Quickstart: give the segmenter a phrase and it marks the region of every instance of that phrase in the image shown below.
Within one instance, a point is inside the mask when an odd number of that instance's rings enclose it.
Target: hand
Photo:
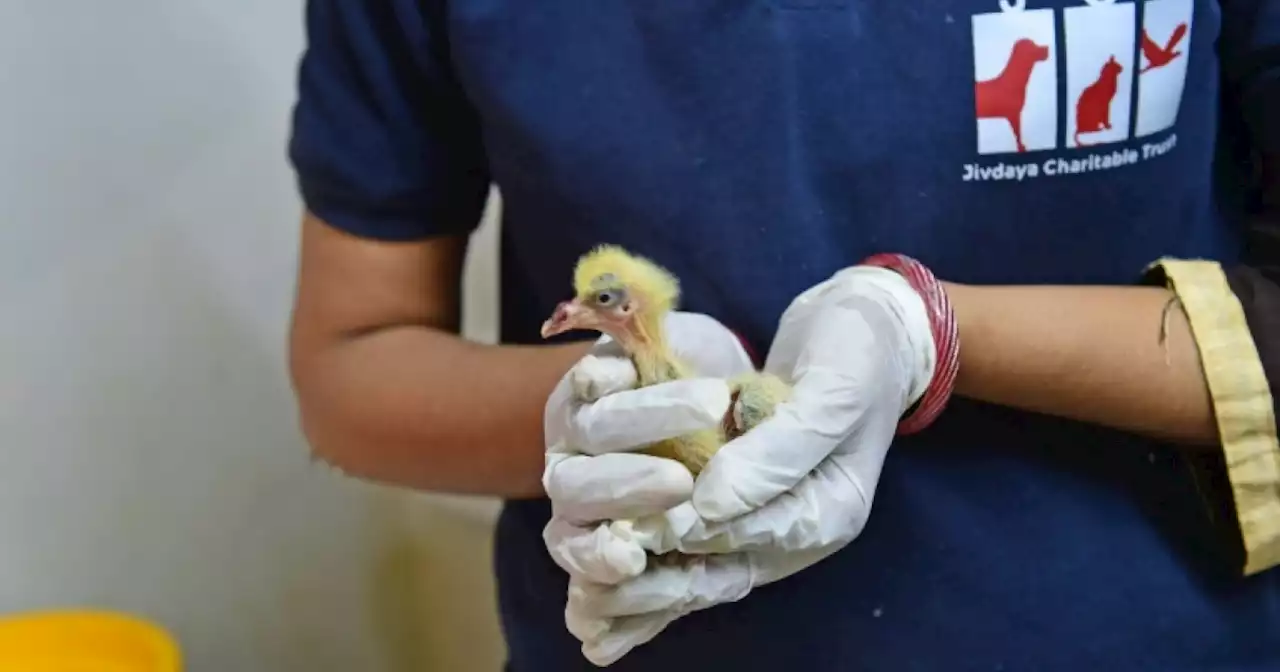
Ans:
[[[731,402],[725,379],[751,369],[752,363],[735,335],[714,319],[700,314],[673,312],[664,324],[672,350],[705,378],[680,381],[634,390],[637,372],[613,341],[604,338],[563,378],[548,400],[544,419],[547,447],[543,484],[552,503],[553,515],[544,532],[544,540],[554,560],[574,578],[613,583],[640,574],[646,566],[645,550],[634,539],[618,534],[622,521],[657,516],[692,497],[693,479],[688,469],[676,462],[631,451],[657,440],[720,424]]]
[[[867,520],[884,459],[903,413],[923,394],[936,368],[934,344],[924,303],[902,277],[884,268],[856,267],[842,271],[796,298],[784,313],[765,368],[794,384],[793,400],[780,405],[774,417],[720,449],[696,481],[691,499],[656,517],[612,523],[606,534],[612,539],[624,538],[655,554],[678,552],[640,574],[636,569],[643,556],[596,581],[573,579],[566,618],[598,659],[612,662],[654,636],[681,615],[744,597],[756,586],[776,581],[808,567],[844,547],[860,533]]]

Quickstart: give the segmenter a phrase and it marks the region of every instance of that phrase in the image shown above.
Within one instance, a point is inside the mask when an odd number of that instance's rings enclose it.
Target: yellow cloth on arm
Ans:
[[[1244,551],[1243,574],[1252,575],[1280,565],[1280,451],[1274,401],[1240,301],[1231,291],[1222,267],[1213,261],[1161,259],[1148,268],[1148,273],[1159,273],[1164,284],[1177,295],[1187,316],[1205,373],[1214,408],[1223,457]]]

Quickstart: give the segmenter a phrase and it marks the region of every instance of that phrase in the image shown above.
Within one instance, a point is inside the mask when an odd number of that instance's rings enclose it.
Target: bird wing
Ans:
[[[1151,39],[1145,28],[1143,28],[1141,36],[1141,50],[1143,55],[1149,62],[1154,63],[1164,54],[1164,51],[1158,43]]]
[[[1173,52],[1173,50],[1183,38],[1186,34],[1188,27],[1184,21],[1176,27],[1172,33],[1163,50],[1167,53]]]

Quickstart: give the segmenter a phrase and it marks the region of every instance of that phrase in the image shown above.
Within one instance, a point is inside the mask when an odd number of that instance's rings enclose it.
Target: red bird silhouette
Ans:
[[[1182,53],[1175,48],[1187,33],[1188,25],[1184,21],[1174,29],[1165,46],[1161,46],[1151,39],[1144,26],[1142,33],[1141,47],[1142,53],[1148,62],[1147,66],[1143,67],[1139,72],[1145,72],[1168,64]]]
[[[1048,59],[1049,48],[1024,38],[1018,40],[1013,46],[1006,65],[1000,74],[990,80],[978,81],[975,86],[976,112],[978,118],[1001,118],[1008,122],[1014,135],[1018,152],[1026,152],[1021,133],[1021,122],[1028,83],[1035,65]]]

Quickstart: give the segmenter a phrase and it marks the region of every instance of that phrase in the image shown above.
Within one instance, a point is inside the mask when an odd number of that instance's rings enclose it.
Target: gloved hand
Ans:
[[[552,505],[553,517],[544,530],[544,541],[553,559],[573,577],[614,583],[640,574],[646,566],[645,550],[632,539],[617,536],[612,523],[657,516],[691,498],[694,481],[688,469],[676,462],[631,451],[646,444],[720,423],[731,403],[726,379],[751,369],[752,363],[738,338],[722,324],[707,315],[675,311],[665,321],[666,336],[673,351],[704,378],[674,382],[633,390],[638,374],[614,341],[603,336],[583,359],[564,376],[547,401],[544,420],[547,450],[543,484]]]
[[[592,570],[572,577],[566,619],[592,661],[605,666],[650,639],[681,615],[745,597],[753,588],[789,576],[840,550],[860,533],[869,516],[882,465],[901,417],[929,386],[936,364],[935,346],[924,301],[900,274],[885,269],[861,266],[846,269],[798,296],[784,313],[765,368],[794,384],[793,400],[780,405],[774,417],[720,449],[696,481],[691,499],[658,516],[613,523],[597,532],[612,543],[662,554],[681,551],[641,571],[643,553],[617,564],[617,555],[581,553],[578,562]]]

